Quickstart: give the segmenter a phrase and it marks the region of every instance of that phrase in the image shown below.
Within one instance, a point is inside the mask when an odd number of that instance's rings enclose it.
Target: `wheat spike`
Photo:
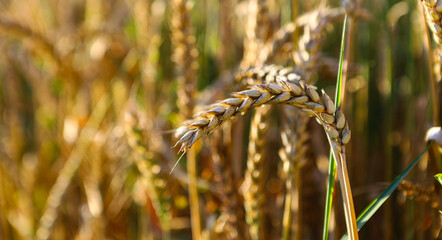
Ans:
[[[302,188],[304,179],[300,177],[295,180],[295,174],[301,170],[303,159],[310,146],[307,142],[308,138],[307,126],[309,118],[296,112],[292,109],[285,107],[283,113],[281,137],[284,148],[279,153],[285,167],[283,168],[287,176],[286,185],[287,192],[286,195],[286,203],[284,211],[284,224],[287,226],[283,233],[287,237],[294,233],[299,238],[302,234],[303,229],[302,222],[298,220],[302,218],[302,196],[298,196],[297,211],[294,217],[297,219],[294,232],[290,233],[292,222],[292,206],[290,201],[295,193],[295,183],[298,188]],[[318,68],[319,48],[324,38],[325,26],[329,21],[328,16],[322,14],[326,9],[322,11],[315,11],[315,14],[311,16],[312,21],[304,27],[304,32],[298,42],[298,50],[293,53],[293,58],[297,67],[298,71],[306,82],[310,82],[315,70]],[[333,103],[327,95],[323,93],[322,99],[328,114],[322,115],[327,122],[333,122],[333,116],[331,115],[335,111]],[[296,120],[291,116],[297,116]],[[293,129],[294,125],[297,128]]]
[[[145,179],[144,183],[147,185],[149,196],[152,200],[155,208],[156,215],[160,217],[162,230],[166,233],[170,230],[170,222],[172,218],[170,210],[171,206],[169,201],[170,197],[170,193],[168,191],[168,181],[165,176],[164,170],[155,158],[153,153],[146,146],[147,143],[145,135],[138,116],[135,112],[131,111],[126,113],[125,118],[126,124],[125,128],[129,146],[136,152],[135,163],[138,170]]]
[[[442,46],[442,25],[441,21],[442,15],[442,1],[438,0],[422,0],[427,22],[433,34],[433,37],[436,43],[440,46]]]
[[[309,119],[308,117],[298,113],[288,106],[284,106],[282,109],[282,126],[281,137],[283,148],[279,151],[279,155],[283,163],[283,172],[286,177],[286,194],[284,216],[284,224],[288,226],[283,234],[287,237],[289,237],[292,223],[292,204],[291,200],[294,196],[295,192],[295,187],[299,187],[302,186],[302,177],[297,177],[295,182],[295,176],[299,176],[301,167],[305,164],[305,156],[309,146],[307,143],[310,135],[307,131],[307,127]],[[298,220],[295,228],[294,231],[298,237],[302,236],[302,228],[299,219],[302,219],[301,214],[302,212],[300,206],[301,197],[298,197],[297,213],[293,218]],[[297,118],[293,118],[293,116],[297,116]]]
[[[249,231],[252,239],[258,239],[260,222],[264,215],[264,211],[262,207],[263,197],[265,196],[261,190],[262,181],[261,172],[259,168],[262,164],[264,152],[264,146],[266,142],[265,135],[267,131],[268,125],[267,119],[269,115],[269,105],[263,109],[257,110],[254,114],[250,128],[251,130],[249,140],[248,157],[248,161],[245,179],[245,183],[242,187],[243,191],[246,220],[249,226]],[[243,68],[252,65],[262,64],[269,55],[267,51],[261,51],[273,34],[273,30],[272,26],[271,17],[269,13],[269,1],[265,0],[250,0],[249,5],[257,11],[253,14],[250,14],[249,20],[245,30],[247,34],[244,57],[241,65]]]
[[[211,152],[211,156],[213,160],[213,170],[215,175],[214,177],[216,186],[219,186],[217,193],[221,201],[220,208],[221,213],[214,224],[213,231],[216,238],[214,239],[227,239],[231,240],[240,238],[241,236],[238,231],[238,222],[236,209],[238,204],[235,198],[236,191],[234,178],[232,170],[230,158],[226,154],[228,146],[221,145],[220,143],[227,139],[223,139],[222,132],[215,132],[210,144]]]
[[[193,34],[193,30],[190,23],[192,2],[185,0],[172,0],[172,11],[173,15],[172,24],[172,41],[175,48],[173,59],[177,67],[178,88],[177,95],[177,104],[184,118],[188,118],[192,116],[195,104],[196,82],[196,74],[198,66],[197,60],[198,52],[195,45],[196,40]],[[189,193],[192,231],[192,235],[195,240],[201,239],[201,217],[199,211],[199,197],[197,187],[197,153],[193,151],[187,153],[187,168],[189,179],[189,185],[188,189]]]
[[[268,122],[271,111],[270,106],[264,106],[264,107],[256,109],[250,128],[250,132],[248,154],[247,167],[244,179],[244,183],[241,187],[242,193],[244,197],[244,204],[246,216],[246,221],[250,226],[249,231],[252,239],[259,239],[259,231],[261,220],[263,217],[263,204],[265,200],[265,194],[263,194],[264,189],[263,186],[262,170],[265,152],[264,148],[266,144],[266,136],[269,125]]]
[[[330,122],[331,117],[324,117],[330,115],[327,111],[326,106],[321,99],[316,96],[314,87],[305,83],[301,80],[293,83],[285,80],[277,83],[259,84],[248,90],[234,93],[232,98],[227,99],[212,105],[209,109],[200,113],[194,121],[181,127],[176,136],[180,138],[176,144],[181,146],[179,151],[185,151],[191,147],[196,141],[212,132],[226,121],[231,119],[239,114],[244,114],[251,108],[255,108],[265,104],[273,104],[282,103],[291,105],[299,109],[311,117],[315,117],[320,124],[324,126],[325,129],[329,129],[333,132],[338,132],[338,136],[331,141],[337,151],[341,152],[342,145],[348,142],[350,138],[350,130],[343,114],[340,109],[336,109],[334,121]],[[288,78],[284,76],[276,76],[276,78],[283,77]]]
[[[330,22],[327,15],[323,15],[324,10],[320,11],[316,11],[316,16],[312,16],[311,22],[304,27],[304,33],[301,37],[298,44],[298,51],[294,52],[293,59],[296,65],[299,66],[299,71],[303,78],[306,82],[310,82],[312,75],[316,69],[319,65],[317,64],[319,56],[319,48],[322,43],[324,39],[325,30],[325,26]]]
[[[423,202],[429,204],[432,208],[437,209],[440,205],[434,186],[431,186],[427,187],[423,186],[418,183],[414,183],[407,180],[402,180],[398,188],[406,198],[420,202]]]

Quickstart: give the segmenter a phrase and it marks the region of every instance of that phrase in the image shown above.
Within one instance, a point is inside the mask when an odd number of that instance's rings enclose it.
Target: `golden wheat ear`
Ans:
[[[285,81],[278,81],[277,83],[261,84],[256,85],[250,89],[239,92],[233,94],[233,98],[227,99],[213,105],[207,110],[201,113],[193,122],[182,127],[178,135],[180,138],[176,144],[181,144],[180,151],[184,151],[189,148],[204,135],[209,134],[225,122],[230,119],[239,114],[244,114],[252,108],[255,108],[265,104],[288,104],[297,108],[311,117],[315,117],[320,124],[323,125],[328,135],[330,136],[333,147],[340,152],[341,146],[349,141],[351,136],[351,132],[345,117],[340,109],[335,109],[332,101],[324,91],[319,95],[314,86],[307,84],[302,81],[293,82]],[[287,80],[287,76],[276,76]]]

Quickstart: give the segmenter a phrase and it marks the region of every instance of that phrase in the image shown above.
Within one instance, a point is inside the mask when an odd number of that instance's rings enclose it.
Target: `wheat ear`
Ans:
[[[135,152],[137,154],[135,158],[135,164],[138,170],[146,181],[143,181],[147,186],[148,193],[153,202],[155,212],[157,216],[159,216],[161,226],[167,238],[168,233],[170,230],[170,222],[172,218],[170,210],[170,194],[167,189],[168,188],[167,184],[168,182],[164,175],[164,170],[147,147],[147,139],[144,133],[143,128],[140,124],[139,119],[135,112],[131,111],[126,113],[125,118],[126,123],[125,129],[129,145]]]
[[[441,24],[442,16],[442,1],[438,0],[422,0],[426,18],[428,24],[433,34],[433,37],[436,43],[440,46],[442,46],[442,22]]]
[[[348,124],[344,115],[340,109],[335,109],[332,101],[328,95],[323,91],[321,97],[316,91],[313,86],[307,84],[302,81],[292,82],[287,81],[288,76],[282,75],[278,75],[278,83],[260,84],[256,85],[251,89],[239,92],[233,94],[234,97],[222,101],[213,105],[207,110],[200,113],[197,118],[179,128],[175,135],[180,138],[175,145],[181,145],[180,151],[186,151],[198,140],[212,132],[226,121],[231,119],[239,114],[243,114],[254,108],[267,104],[289,104],[299,109],[303,112],[316,119],[323,127],[330,139],[330,143],[336,152],[342,152],[342,146],[350,140],[351,134]]]
[[[303,165],[306,153],[309,148],[309,144],[306,144],[309,139],[309,134],[307,131],[307,127],[309,118],[293,111],[293,109],[288,106],[284,106],[282,109],[282,126],[281,137],[283,148],[279,151],[279,155],[283,163],[283,171],[285,176],[287,177],[286,182],[286,193],[284,209],[283,224],[284,224],[283,239],[290,239],[292,220],[292,207],[292,200],[295,196],[295,188],[298,188],[298,194],[304,180],[300,176],[300,170]],[[298,239],[302,237],[302,222],[298,219],[303,219],[301,216],[302,212],[301,203],[301,196],[298,196],[297,207],[297,214],[293,218],[297,219],[294,233],[295,233]],[[293,118],[293,116],[298,116],[298,118]]]
[[[195,103],[196,81],[196,73],[198,66],[197,60],[198,52],[195,46],[195,38],[193,35],[193,30],[190,22],[192,2],[185,0],[172,0],[172,7],[173,16],[172,21],[172,39],[175,49],[173,59],[177,67],[178,89],[177,96],[178,94],[177,104],[183,116],[187,118],[191,117],[193,113]],[[192,150],[187,153],[187,168],[189,181],[188,192],[189,190],[192,233],[193,239],[197,240],[201,239],[201,220],[199,202],[199,197],[197,187],[197,178],[198,174],[197,163],[197,152]]]
[[[266,142],[265,134],[266,136],[268,125],[268,120],[270,110],[268,105],[265,108],[257,110],[253,116],[253,120],[250,126],[250,132],[248,154],[247,168],[245,176],[245,181],[241,187],[244,200],[244,205],[246,220],[249,226],[249,232],[252,239],[259,239],[259,227],[264,215],[263,206],[263,199],[265,195],[262,190],[262,172],[260,168],[262,164],[265,151],[264,147]],[[252,65],[262,64],[268,56],[268,51],[261,51],[273,34],[273,30],[271,18],[269,11],[269,1],[265,0],[250,0],[249,2],[251,9],[255,10],[254,13],[250,14],[248,20],[245,30],[247,38],[245,40],[245,50],[243,59],[241,63],[242,68],[248,67]]]
[[[266,143],[266,136],[269,125],[268,122],[271,111],[270,106],[265,106],[262,108],[258,108],[253,116],[252,122],[250,126],[250,131],[247,166],[243,184],[241,187],[241,191],[244,198],[244,203],[246,218],[247,224],[248,222],[251,239],[259,239],[259,233],[260,225],[264,216],[263,205],[265,201],[265,194],[263,194],[264,188],[262,175],[263,171],[263,162],[266,152],[264,148]]]
[[[435,191],[435,187],[433,186],[426,187],[421,185],[418,183],[414,183],[407,180],[402,180],[398,188],[406,198],[417,201],[418,202],[423,202],[429,204],[432,208],[436,209],[440,206],[439,200]]]
[[[223,239],[230,240],[241,238],[238,229],[238,222],[236,210],[237,202],[235,198],[236,191],[234,178],[231,165],[231,159],[225,155],[228,151],[225,146],[219,143],[223,143],[222,131],[214,133],[215,136],[211,140],[210,146],[211,150],[211,156],[213,160],[213,170],[215,175],[214,178],[219,187],[217,193],[221,201],[220,208],[221,213],[214,224],[213,231],[217,239]]]
[[[328,141],[338,162],[345,158],[344,146],[350,139],[351,133],[344,115],[340,109],[335,109],[333,102],[323,90],[321,96],[315,91],[313,86],[306,84],[302,81],[292,82],[287,81],[287,76],[280,75],[278,83],[260,84],[251,89],[235,93],[233,97],[212,105],[207,111],[200,113],[196,119],[178,129],[176,135],[179,139],[176,145],[181,145],[180,151],[186,151],[199,139],[209,134],[226,121],[234,117],[239,114],[244,114],[251,108],[255,108],[264,104],[273,104],[282,103],[294,106],[317,120],[323,127],[328,137]],[[352,204],[344,204],[351,209],[346,209],[346,213],[352,210]],[[339,162],[338,168],[341,169],[341,163]]]

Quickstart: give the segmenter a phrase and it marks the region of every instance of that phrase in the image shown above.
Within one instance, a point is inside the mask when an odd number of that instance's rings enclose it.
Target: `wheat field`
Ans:
[[[442,239],[442,188],[435,175],[442,172],[441,92],[442,88],[442,0],[383,1],[335,0],[63,0],[0,0],[0,239],[196,239],[226,239],[263,240],[284,239]]]

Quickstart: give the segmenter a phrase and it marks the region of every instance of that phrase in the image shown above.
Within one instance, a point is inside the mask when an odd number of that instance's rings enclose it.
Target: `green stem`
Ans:
[[[333,201],[334,183],[335,174],[336,168],[336,164],[335,159],[333,155],[333,149],[330,150],[329,165],[329,170],[328,174],[329,176],[328,180],[326,200],[325,209],[324,219],[323,238],[324,240],[328,240],[328,234],[330,218],[331,209]],[[343,93],[342,84],[343,60],[344,56],[346,27],[347,23],[347,15],[345,15],[343,26],[342,35],[340,56],[340,60],[338,73],[338,77],[336,86],[335,101],[335,106],[336,108],[340,106]]]

